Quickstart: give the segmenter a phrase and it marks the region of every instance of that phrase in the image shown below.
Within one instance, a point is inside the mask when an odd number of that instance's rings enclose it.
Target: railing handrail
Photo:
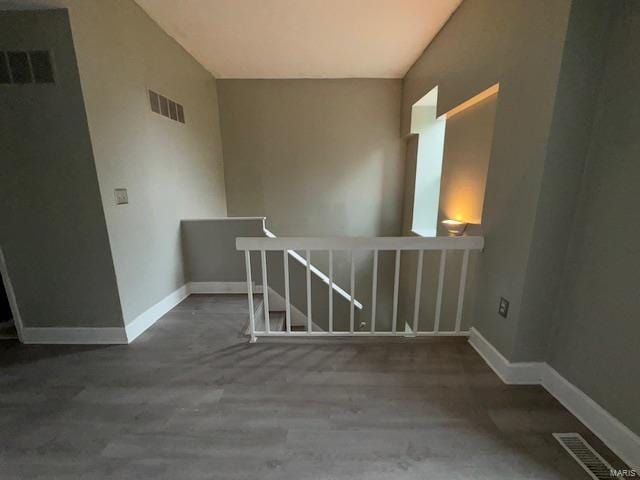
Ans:
[[[333,285],[333,251],[350,251],[350,292],[349,329],[345,331],[335,331],[333,321],[333,288],[329,288],[328,304],[329,308],[328,322],[330,335],[384,335],[394,336],[406,334],[406,327],[397,325],[398,316],[400,260],[402,251],[412,250],[419,252],[416,267],[415,295],[412,324],[409,331],[412,336],[433,335],[464,335],[468,333],[462,330],[462,315],[470,252],[474,250],[483,250],[485,238],[480,236],[466,237],[316,237],[287,237],[275,238],[272,233],[269,237],[237,237],[236,248],[244,251],[247,276],[251,341],[256,341],[257,336],[284,335],[315,335],[312,326],[311,263],[306,260],[307,326],[306,332],[292,332],[291,325],[288,266],[288,259],[294,250],[305,250],[307,259],[311,258],[311,251],[329,251],[329,285]],[[355,323],[355,268],[354,255],[355,251],[373,251],[373,263],[371,325],[369,332],[356,332]],[[270,332],[268,306],[268,288],[266,255],[268,251],[283,251],[283,264],[285,280],[286,332]],[[376,331],[376,310],[379,251],[395,251],[395,259],[391,331]],[[419,330],[419,317],[422,286],[422,276],[425,251],[440,251],[440,263],[438,273],[438,287],[433,330],[423,331]],[[440,326],[440,322],[447,254],[450,250],[463,252],[460,272],[457,304],[454,330],[443,331]],[[261,332],[256,331],[253,307],[250,251],[260,251],[265,311],[265,330]]]
[[[467,237],[279,237],[275,238],[263,237],[237,237],[236,242],[236,250],[264,250],[268,251],[295,250],[370,250],[375,251],[398,250],[482,250],[484,246],[484,236],[469,236]]]

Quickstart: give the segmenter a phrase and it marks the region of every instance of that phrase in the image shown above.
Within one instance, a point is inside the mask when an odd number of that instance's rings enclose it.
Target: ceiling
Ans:
[[[401,78],[438,32],[463,0],[166,0],[136,0],[139,5],[169,34],[217,78]]]

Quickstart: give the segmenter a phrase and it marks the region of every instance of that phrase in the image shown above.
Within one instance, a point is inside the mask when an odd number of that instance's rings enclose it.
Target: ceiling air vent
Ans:
[[[184,109],[182,105],[169,99],[166,97],[151,90],[149,90],[149,99],[152,112],[159,114],[170,119],[184,124],[185,122]]]
[[[610,464],[605,460],[586,442],[582,436],[576,433],[554,433],[553,435],[559,442],[590,476],[591,478],[596,480],[611,479],[614,471]]]
[[[45,50],[37,50],[35,51],[16,51],[0,52],[0,84],[36,84],[54,83],[54,72],[50,52]]]

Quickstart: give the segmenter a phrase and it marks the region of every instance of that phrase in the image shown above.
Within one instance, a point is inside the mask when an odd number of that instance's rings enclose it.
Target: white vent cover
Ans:
[[[599,455],[584,439],[579,433],[554,433],[553,435],[559,442],[569,453],[583,468],[588,473],[592,479],[598,480],[611,479],[613,470],[610,464]]]

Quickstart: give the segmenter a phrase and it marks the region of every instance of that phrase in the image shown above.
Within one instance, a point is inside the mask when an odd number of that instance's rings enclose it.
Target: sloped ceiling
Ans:
[[[139,5],[166,31],[217,78],[401,78],[446,22],[462,0],[136,0]]]

